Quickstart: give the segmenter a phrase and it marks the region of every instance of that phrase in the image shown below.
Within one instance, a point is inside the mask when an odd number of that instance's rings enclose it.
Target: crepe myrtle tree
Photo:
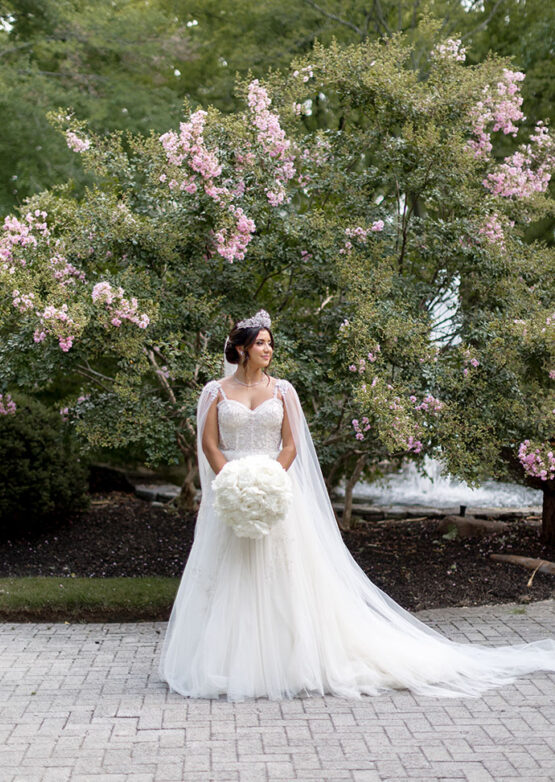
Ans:
[[[1,298],[0,393],[23,387],[43,392],[65,380],[64,414],[91,446],[141,445],[148,463],[185,461],[184,504],[193,503],[195,458],[194,411],[201,384],[220,374],[223,339],[233,319],[260,305],[272,312],[278,345],[272,373],[290,378],[303,399],[329,489],[347,479],[344,525],[349,524],[352,487],[358,478],[372,475],[384,459],[421,458],[439,452],[452,472],[473,482],[486,474],[501,474],[508,462],[526,458],[549,442],[548,363],[549,339],[543,323],[551,306],[547,248],[523,242],[525,226],[545,214],[552,145],[544,125],[508,160],[495,159],[495,136],[514,134],[519,124],[519,75],[497,59],[469,68],[457,40],[438,42],[417,74],[410,62],[410,47],[401,36],[380,43],[315,48],[310,57],[293,63],[290,72],[237,85],[245,108],[232,115],[187,108],[180,127],[150,138],[93,135],[68,112],[52,118],[96,181],[81,201],[73,197],[70,183],[31,199],[19,216],[7,218],[0,253]],[[527,192],[511,192],[517,180]]]
[[[440,457],[451,474],[475,483],[485,477],[514,478],[544,490],[543,537],[555,541],[553,350],[554,346],[553,251],[538,242],[524,241],[531,224],[553,210],[547,191],[554,160],[554,144],[545,124],[540,121],[528,137],[520,138],[522,74],[503,61],[491,60],[477,67],[468,67],[460,40],[452,39],[437,43],[419,73],[410,66],[410,48],[398,39],[380,45],[316,48],[311,56],[296,62],[281,99],[321,140],[327,161],[306,187],[312,213],[319,209],[336,225],[337,295],[344,307],[333,349],[348,359],[350,397],[355,448],[350,454],[343,525],[349,525],[352,486],[359,477],[371,473],[380,457],[423,459],[425,454]],[[514,138],[514,150],[504,158],[496,155],[496,142]]]
[[[3,394],[19,386],[47,395],[63,385],[65,394],[59,402],[64,417],[92,448],[113,448],[134,445],[143,451],[147,465],[184,460],[186,471],[181,500],[188,508],[193,504],[195,469],[194,413],[200,387],[211,377],[220,375],[224,339],[235,317],[244,316],[245,309],[263,303],[274,311],[276,302],[286,300],[296,268],[307,272],[294,200],[300,148],[285,133],[265,88],[254,79],[245,87],[245,110],[227,118],[212,110],[188,111],[178,129],[145,138],[119,135],[97,136],[69,112],[62,111],[50,117],[96,182],[81,199],[74,197],[70,183],[32,197],[18,216],[5,218],[0,249],[1,307],[0,384]],[[317,302],[319,285],[303,286]]]

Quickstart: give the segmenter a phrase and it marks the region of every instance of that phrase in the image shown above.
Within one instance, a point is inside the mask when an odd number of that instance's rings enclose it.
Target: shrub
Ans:
[[[14,398],[17,406],[14,414],[0,416],[0,536],[4,538],[15,533],[38,529],[44,524],[63,520],[71,513],[84,509],[88,505],[87,484],[87,467],[81,459],[76,445],[58,412],[52,411],[36,400],[19,395]]]

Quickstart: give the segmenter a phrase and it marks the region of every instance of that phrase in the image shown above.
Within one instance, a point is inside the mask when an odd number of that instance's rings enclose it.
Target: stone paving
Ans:
[[[165,623],[105,624],[0,624],[0,782],[242,782],[283,780],[372,782],[410,780],[452,780],[509,782],[518,779],[540,782],[555,781],[555,674],[537,673],[476,699],[439,699],[416,697],[406,691],[353,700],[330,697],[310,697],[278,702],[261,699],[241,703],[185,699],[169,692],[157,675],[157,661]],[[523,606],[512,605],[421,611],[419,616],[455,640],[500,644],[555,636],[555,600]]]

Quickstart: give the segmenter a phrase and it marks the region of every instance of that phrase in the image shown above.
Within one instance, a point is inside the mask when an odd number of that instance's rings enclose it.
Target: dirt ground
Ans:
[[[353,556],[372,581],[406,609],[415,610],[430,608],[546,599],[555,595],[555,578],[537,572],[531,587],[526,587],[531,572],[511,564],[494,562],[489,557],[489,553],[511,553],[555,561],[555,549],[541,544],[538,527],[521,521],[511,522],[509,530],[478,539],[448,539],[437,530],[438,520],[391,522],[365,522],[342,535]],[[60,526],[0,542],[0,576],[40,575],[101,577],[124,576],[181,576],[193,539],[195,517],[151,504],[125,492],[95,493],[90,509]]]

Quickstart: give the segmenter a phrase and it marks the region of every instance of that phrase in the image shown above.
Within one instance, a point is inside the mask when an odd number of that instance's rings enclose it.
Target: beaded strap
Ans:
[[[215,380],[210,380],[204,387],[204,392],[208,393],[211,398],[215,398],[218,394],[220,389],[219,383]]]

